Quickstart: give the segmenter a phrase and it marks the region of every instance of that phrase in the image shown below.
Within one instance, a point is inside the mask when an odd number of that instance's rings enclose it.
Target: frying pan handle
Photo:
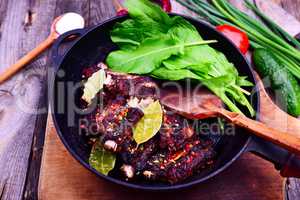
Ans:
[[[73,45],[75,42],[79,40],[80,36],[81,36],[86,33],[88,29],[78,29],[74,30],[67,32],[63,34],[57,39],[52,47],[52,59],[57,68],[58,66],[61,61],[61,60],[65,53],[60,54],[59,50],[61,46],[64,42],[69,42],[69,47]]]
[[[274,164],[276,169],[280,170],[280,174],[284,177],[293,177],[300,178],[300,156],[295,155],[280,147],[269,142],[256,137],[253,137],[246,150],[247,151],[251,152],[273,163]]]
[[[295,37],[300,43],[300,33],[298,33]]]
[[[300,178],[300,156],[299,156],[292,154],[289,158],[285,165],[282,168],[280,172],[280,174],[284,177],[293,177]]]

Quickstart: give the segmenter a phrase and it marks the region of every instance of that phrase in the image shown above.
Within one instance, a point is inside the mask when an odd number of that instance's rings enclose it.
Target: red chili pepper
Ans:
[[[165,12],[171,12],[172,8],[170,0],[153,0],[160,5],[161,5],[161,6]]]
[[[121,16],[129,14],[127,13],[129,12],[125,9],[121,9],[117,11],[117,16]]]
[[[248,37],[246,33],[232,26],[228,25],[224,24],[226,25],[221,25],[216,27],[217,30],[221,32],[231,40],[240,50],[243,54],[246,54],[249,48],[249,41]]]

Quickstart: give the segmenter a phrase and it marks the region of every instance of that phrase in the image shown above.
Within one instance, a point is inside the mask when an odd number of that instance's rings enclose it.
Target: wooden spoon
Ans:
[[[23,57],[14,64],[7,68],[0,76],[0,84],[2,83],[11,77],[18,71],[28,64],[29,63],[40,54],[50,47],[58,37],[62,34],[71,30],[77,29],[84,28],[84,19],[79,14],[75,13],[66,13],[56,18],[52,24],[50,33],[46,40],[39,44],[38,46]]]
[[[198,90],[200,91],[182,92],[174,91],[169,89],[162,89],[161,94],[161,101],[163,105],[169,108],[175,112],[184,116],[190,119],[202,119],[214,117],[221,117],[236,125],[237,125],[251,131],[251,132],[257,136],[274,143],[296,154],[300,155],[300,138],[288,132],[283,132],[273,128],[269,127],[263,123],[253,120],[247,117],[242,114],[231,112],[223,108],[221,101],[217,96],[201,91],[202,89]]]

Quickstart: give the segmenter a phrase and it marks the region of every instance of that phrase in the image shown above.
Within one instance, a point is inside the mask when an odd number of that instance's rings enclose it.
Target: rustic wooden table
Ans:
[[[0,86],[0,198],[3,199],[36,199],[41,157],[43,150],[45,128],[46,124],[48,103],[47,100],[47,72],[52,63],[48,52],[35,61],[13,78]],[[55,17],[63,13],[71,11],[79,13],[85,18],[88,27],[100,22],[114,15],[115,11],[110,0],[45,0],[41,1],[31,0],[0,0],[0,72],[13,63],[19,58],[34,47],[40,42],[47,37],[51,23]],[[300,0],[273,0],[281,5],[291,13],[300,19]]]

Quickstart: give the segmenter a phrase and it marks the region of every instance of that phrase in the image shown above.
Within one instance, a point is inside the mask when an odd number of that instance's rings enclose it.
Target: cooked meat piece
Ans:
[[[165,111],[163,122],[162,126],[159,132],[160,136],[160,147],[164,149],[164,148],[168,148],[168,150],[173,151],[175,151],[182,148],[182,144],[189,138],[190,138],[194,135],[194,131],[187,120],[184,118],[170,111]]]
[[[110,81],[107,82],[109,83],[104,85],[104,91],[108,94],[113,96],[113,95],[117,94],[122,95],[127,97],[131,97],[134,96],[140,98],[147,98],[145,97],[157,98],[157,86],[153,80],[150,77],[138,76],[131,75],[114,72],[107,70],[107,76]]]
[[[146,165],[148,160],[158,151],[159,147],[158,142],[158,138],[156,137],[154,137],[147,142],[138,146],[139,147],[131,151],[121,152],[121,157],[123,161],[127,166],[131,166],[131,169],[135,170],[133,171],[138,174],[140,172],[144,169]]]
[[[156,137],[141,145],[135,150],[125,152],[121,152],[122,158],[126,166],[124,166],[120,169],[126,174],[133,174],[124,171],[125,169],[127,170],[131,169],[135,174],[139,174],[143,170],[144,170],[147,163],[152,156],[160,149],[164,149],[169,152],[175,152],[182,148],[189,140],[194,134],[194,131],[187,121],[183,118],[176,114],[172,113],[165,113],[162,127],[159,133]]]
[[[86,79],[93,75],[92,74],[101,69],[105,69],[106,75],[106,79],[104,83],[104,87],[102,92],[98,95],[102,95],[105,102],[108,99],[115,99],[118,95],[126,98],[135,97],[139,99],[144,98],[142,99],[148,98],[157,99],[158,93],[158,85],[154,82],[152,78],[144,76],[139,76],[121,73],[110,71],[105,64],[101,63],[94,66],[83,69],[83,78]],[[83,103],[86,107],[85,103]]]
[[[87,67],[83,68],[82,73],[82,78],[84,79],[88,79],[90,77],[96,72],[102,68],[105,68],[105,65],[102,65],[100,62],[100,64]]]
[[[110,150],[119,152],[122,151],[128,151],[129,146],[132,142],[132,128],[143,116],[143,112],[138,108],[128,107],[126,99],[122,96],[118,96],[115,100],[111,101],[102,112],[96,119],[99,129],[98,129],[101,135],[101,140],[105,147]]]
[[[182,181],[192,175],[193,173],[198,171],[207,166],[212,164],[212,160],[214,156],[214,152],[212,148],[211,141],[205,141],[195,140],[185,144],[185,148],[175,153],[171,153],[168,151],[164,151],[159,153],[155,155],[148,161],[143,174],[145,177],[151,180],[161,181],[168,182],[172,184]]]

